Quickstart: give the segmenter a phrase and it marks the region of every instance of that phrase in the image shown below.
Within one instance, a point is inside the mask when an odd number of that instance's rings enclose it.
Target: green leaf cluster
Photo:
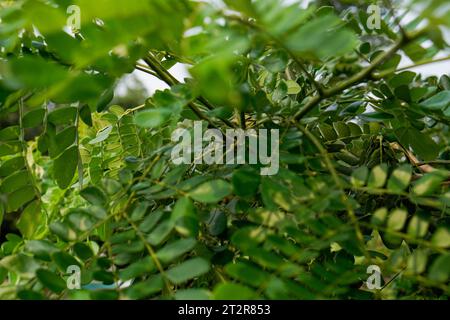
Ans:
[[[295,1],[289,5],[277,0],[224,0],[223,5],[202,1],[181,0],[73,1],[0,1],[0,299],[449,299],[450,245],[450,82],[449,75],[425,76],[412,67],[448,60],[449,45],[442,28],[449,28],[450,10],[439,1],[408,1],[401,6],[413,17],[406,22],[383,1],[380,28],[372,31],[368,26],[367,1],[334,1],[335,7],[323,5],[328,1]],[[261,176],[259,164],[173,164],[170,155],[176,143],[170,138],[176,129],[193,129],[193,121],[201,121],[204,129],[251,129],[280,130],[280,170],[275,176]],[[127,108],[112,103],[119,79],[135,71],[165,82],[167,89],[153,92],[143,104]],[[383,288],[371,291],[365,284],[371,264],[381,267]],[[68,28],[67,5],[80,6],[80,29]],[[189,68],[187,79],[176,79],[171,68],[177,64]],[[80,269],[78,289],[68,286],[73,280],[72,266]]]

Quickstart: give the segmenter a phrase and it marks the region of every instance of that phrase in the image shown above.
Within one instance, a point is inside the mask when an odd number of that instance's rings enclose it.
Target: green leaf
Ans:
[[[3,204],[0,204],[0,226],[2,225],[4,217],[5,211]],[[1,229],[0,231],[0,236],[2,236]]]
[[[80,190],[80,195],[86,200],[90,203],[97,206],[104,206],[107,202],[107,197],[103,192],[103,191],[98,188],[93,186],[88,186],[90,187],[87,187],[81,191]]]
[[[32,200],[36,197],[36,193],[34,187],[30,186],[25,187],[15,191],[7,196],[7,212],[13,212],[18,210],[18,209]]]
[[[31,184],[31,181],[30,176],[27,170],[21,170],[23,171],[18,171],[12,174],[8,177],[4,179],[0,186],[0,192],[5,193],[3,194],[11,193],[29,184]]]
[[[429,276],[430,280],[439,282],[444,283],[448,280],[450,272],[450,254],[443,254],[438,257],[433,263],[430,268],[429,272]]]
[[[363,43],[362,43],[360,47],[359,48],[359,49],[362,54],[366,54],[370,53],[371,49],[371,46],[370,42],[365,42]]]
[[[439,188],[441,183],[446,179],[448,175],[445,172],[436,171],[426,174],[414,183],[413,192],[415,195],[422,196],[427,196],[433,194],[434,191]]]
[[[360,126],[354,123],[350,122],[346,124],[347,126],[350,130],[350,134],[352,137],[356,137],[361,135],[362,134],[362,130]]]
[[[67,79],[68,75],[67,69],[57,63],[48,61],[36,56],[30,56],[28,55],[19,59],[10,59],[9,66],[12,78],[20,83],[24,87],[33,89],[46,87],[63,81]]]
[[[415,274],[419,274],[424,272],[426,268],[428,258],[428,254],[423,250],[418,249],[413,252],[413,254],[408,258],[407,265],[407,272]]]
[[[404,71],[402,72],[397,74],[392,77],[389,81],[389,85],[394,89],[403,85],[408,85],[412,82],[416,75],[416,73],[409,71]]]
[[[394,91],[395,96],[399,99],[401,100],[410,102],[411,100],[411,93],[409,87],[406,85],[401,85],[397,87],[396,87]]]
[[[43,124],[43,122],[45,115],[45,109],[39,108],[40,109],[32,110],[25,114],[22,120],[22,124],[24,128],[31,128],[39,126]]]
[[[387,227],[392,230],[398,231],[402,229],[406,221],[408,214],[406,210],[404,209],[397,208],[392,211],[389,215],[388,221],[387,223]]]
[[[51,157],[54,158],[58,157],[61,153],[71,146],[76,142],[77,130],[76,126],[70,126],[65,129],[56,135],[53,139],[50,137],[49,146],[49,152]]]
[[[65,189],[69,187],[74,177],[78,164],[78,146],[73,146],[62,153],[54,162],[54,174],[56,181],[58,185],[61,189]]]
[[[194,205],[190,199],[185,197],[179,199],[175,205],[170,218],[175,224],[175,228],[177,232],[183,236],[190,237],[195,237],[198,231],[198,219],[196,209]]]
[[[369,173],[369,171],[367,167],[363,166],[355,170],[352,175],[351,180],[352,185],[353,185],[356,187],[363,187],[366,183],[367,178]]]
[[[389,190],[396,192],[401,192],[405,190],[408,186],[410,182],[412,174],[412,170],[410,165],[406,164],[402,165],[398,168],[394,170],[390,177],[388,181],[388,185],[387,186]]]
[[[245,167],[238,170],[234,171],[232,179],[233,188],[236,195],[243,197],[249,197],[255,195],[259,187],[261,177],[257,171],[249,167]]]
[[[18,140],[19,138],[19,133],[20,131],[18,126],[10,126],[0,130],[0,141],[5,141]]]
[[[92,250],[87,244],[83,243],[76,243],[73,248],[75,253],[81,260],[85,261],[92,257],[93,256],[93,252]]]
[[[385,208],[378,208],[374,213],[371,219],[371,223],[376,226],[382,226],[385,222],[388,215],[388,210]]]
[[[159,224],[151,233],[147,238],[147,241],[152,245],[158,245],[165,240],[170,233],[173,229],[174,225],[172,221],[168,219]]]
[[[373,188],[382,188],[384,185],[386,181],[388,174],[388,168],[387,164],[381,164],[379,165],[378,165],[373,168],[369,177],[368,183],[368,187]]]
[[[0,260],[0,266],[5,268],[10,271],[14,272],[26,277],[34,277],[36,270],[38,270],[40,266],[33,258],[27,255],[20,253],[21,254],[10,255]]]
[[[119,274],[120,279],[124,281],[139,277],[145,274],[150,273],[156,269],[156,268],[155,264],[150,256],[148,256],[144,258],[136,261],[122,270]]]
[[[170,269],[166,272],[167,277],[172,283],[176,284],[180,284],[204,274],[209,271],[210,267],[209,262],[202,258],[198,257],[184,262],[181,264],[174,267]]]
[[[173,209],[171,216],[172,221],[176,222],[181,218],[187,216],[196,216],[196,210],[194,205],[190,199],[186,197],[185,197],[178,199]]]
[[[442,75],[439,81],[440,87],[444,89],[445,90],[450,91],[450,77],[444,74],[445,75]]]
[[[0,157],[16,154],[20,152],[21,149],[22,151],[22,145],[20,141],[15,141],[4,143],[0,141]]]
[[[89,143],[90,144],[96,144],[104,141],[108,138],[112,131],[113,127],[111,126],[107,126],[98,132],[96,138],[92,139]]]
[[[227,218],[226,214],[222,211],[218,209],[216,209],[211,211],[210,216],[207,222],[208,228],[209,233],[214,236],[217,236],[221,234],[226,230],[227,226]]]
[[[48,117],[48,121],[56,125],[72,124],[75,123],[76,115],[77,117],[77,108],[75,107],[67,107],[63,108],[60,108],[56,109],[50,113],[49,113]]]
[[[196,244],[196,240],[191,238],[186,239],[180,239],[165,245],[164,247],[157,252],[157,256],[160,261],[165,264],[173,261],[194,248]]]
[[[157,210],[148,215],[142,222],[139,227],[140,230],[144,232],[148,232],[152,230],[156,225],[162,217],[164,214],[165,213],[161,210]]]
[[[450,231],[448,227],[444,226],[443,227],[439,227],[435,233],[434,232],[433,236],[431,240],[432,244],[440,248],[446,248],[450,247]]]
[[[101,112],[105,110],[114,97],[114,86],[103,92],[103,93],[98,100],[96,108],[97,112]]]
[[[17,292],[17,297],[22,300],[31,300],[36,301],[41,300],[45,300],[45,296],[42,294],[38,292],[30,290],[28,290],[24,289],[26,290],[21,290]]]
[[[447,91],[442,91],[421,103],[420,106],[426,109],[435,110],[440,110],[444,111],[449,105],[450,107],[450,90],[445,90]]]
[[[91,299],[96,300],[108,300],[106,301],[113,300],[117,300],[118,298],[118,292],[114,290],[94,290],[96,291],[91,291],[90,294]]]
[[[413,61],[416,62],[421,60],[427,54],[427,50],[421,46],[421,45],[416,42],[412,42],[403,47],[403,50],[408,57]]]
[[[334,129],[329,125],[325,123],[321,123],[318,127],[320,131],[320,132],[325,139],[329,141],[334,140],[336,140],[338,137]]]
[[[57,252],[58,252],[58,248],[52,243],[46,240],[31,240],[33,241],[28,241],[25,246],[26,250],[32,254],[37,258],[42,260],[49,261],[51,260],[51,255]]]
[[[359,164],[360,162],[360,158],[359,158],[348,150],[342,149],[342,151],[335,154],[338,159],[343,161],[348,164],[352,166],[355,166]]]
[[[410,127],[411,128],[400,128],[395,130],[395,134],[398,138],[401,143],[405,146],[410,146],[417,155],[426,161],[433,160],[438,156],[440,149],[439,145],[428,135],[422,133],[418,130],[414,128]]]
[[[77,238],[76,232],[67,225],[63,223],[59,222],[53,222],[49,227],[52,232],[57,235],[61,238],[66,241],[75,241]]]
[[[37,200],[30,203],[25,209],[22,213],[18,221],[17,222],[17,226],[23,237],[28,239],[32,239],[35,234],[40,230],[44,228],[46,219],[45,215],[42,212],[41,205],[40,201]]]
[[[268,70],[273,73],[276,73],[281,72],[286,69],[286,68],[288,61],[288,57],[286,53],[282,51],[274,51],[265,56],[262,62],[262,65]],[[292,86],[293,90],[297,91],[298,84],[294,83],[290,83]],[[287,83],[288,87],[288,93],[289,91],[289,83]]]
[[[403,57],[399,54],[394,54],[390,59],[379,67],[379,69],[384,70],[396,69],[400,62],[402,58]],[[373,60],[377,55],[381,53],[381,52],[378,51],[378,52],[373,55],[372,54],[371,60]]]
[[[133,211],[132,212],[131,217],[130,217],[132,221],[140,221],[145,215],[150,205],[149,202],[139,202],[135,207]]]
[[[69,254],[65,252],[57,252],[52,255],[52,259],[58,267],[61,272],[66,273],[68,267],[71,266],[80,266],[80,264],[74,257]]]
[[[185,289],[183,290],[177,290],[177,291],[174,296],[176,300],[201,300],[199,301],[209,300],[211,295],[209,291],[202,289]]]
[[[223,180],[213,180],[202,184],[196,188],[192,191],[188,193],[188,196],[197,201],[204,203],[216,203],[220,201],[224,198],[228,196],[232,193],[232,186],[227,182]]]
[[[257,296],[255,292],[251,289],[245,286],[240,284],[228,283],[222,283],[217,286],[214,291],[213,295],[215,300],[246,300],[255,299]]]
[[[333,125],[333,127],[337,133],[338,137],[340,138],[344,138],[350,136],[351,132],[350,133],[350,128],[343,122],[334,122]]]
[[[286,81],[287,87],[287,93],[290,94],[294,95],[299,93],[301,92],[301,88],[299,84],[296,82],[292,80],[288,80]]]
[[[160,126],[169,120],[170,116],[172,115],[172,111],[169,109],[165,109],[159,108],[157,109],[151,109],[139,112],[135,117],[135,121],[138,126],[145,128],[155,128]]]
[[[118,181],[114,180],[115,179],[104,178],[103,180],[102,178],[102,182],[105,192],[106,190],[106,194],[112,196],[118,193],[122,188],[122,184]]]
[[[91,111],[89,107],[89,105],[82,105],[84,106],[80,108],[79,115],[82,121],[87,125],[91,127],[93,125]]]
[[[65,282],[61,277],[54,273],[50,271],[44,269],[40,269],[36,271],[36,275],[40,282],[47,288],[56,293],[60,293],[65,289],[67,288]]]
[[[287,42],[289,49],[301,55],[312,55],[319,58],[324,58],[331,55],[338,56],[348,52],[356,47],[356,38],[353,32],[345,28],[337,28],[337,25],[342,21],[334,15],[324,15],[308,22],[289,35]]]
[[[153,276],[146,280],[138,283],[130,287],[126,290],[126,294],[129,299],[143,299],[161,291],[163,289],[164,283],[163,279],[161,275]]]
[[[25,167],[25,162],[23,157],[22,156],[18,156],[5,161],[4,161],[0,167],[0,177],[5,177],[9,175],[13,172],[20,170],[20,169]]]
[[[258,268],[248,263],[242,262],[237,262],[237,263],[226,265],[226,271],[229,275],[238,280],[242,282],[250,285],[254,287],[259,287],[264,285],[267,281],[269,275],[265,272]]]
[[[407,231],[409,235],[415,238],[420,238],[425,236],[427,232],[429,224],[429,223],[426,216],[420,214],[416,214],[410,221],[408,227],[408,231]]]
[[[89,215],[83,212],[79,211],[77,212],[71,212],[67,217],[67,221],[70,222],[71,226],[75,228],[77,230],[84,232],[91,230],[95,224],[96,220],[95,220]]]

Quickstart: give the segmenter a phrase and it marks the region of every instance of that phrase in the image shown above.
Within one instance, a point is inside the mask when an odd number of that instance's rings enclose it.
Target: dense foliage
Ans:
[[[446,58],[450,50],[442,31],[450,26],[450,11],[446,0],[381,2],[380,28],[372,28],[368,21],[375,18],[367,9],[372,1],[321,1],[287,4],[279,0],[224,0],[222,4],[184,0],[22,0],[14,1],[0,0],[0,299],[147,299],[151,298],[202,299],[445,299],[449,296],[450,249],[449,208],[450,77],[426,77],[412,71],[408,64],[421,65]],[[260,176],[259,165],[174,165],[170,157],[175,143],[170,138],[176,128],[193,128],[193,120],[202,120],[205,128],[280,129],[280,171],[274,176]],[[110,105],[118,79],[135,69],[166,82],[168,89],[154,93],[142,106]],[[380,266],[382,277],[381,289],[369,290],[365,283],[370,265]],[[191,78],[178,80],[169,71],[177,62],[188,66]],[[72,30],[66,25],[76,11],[66,11],[72,4],[80,8],[80,28]],[[68,287],[74,265],[81,271],[81,290]]]

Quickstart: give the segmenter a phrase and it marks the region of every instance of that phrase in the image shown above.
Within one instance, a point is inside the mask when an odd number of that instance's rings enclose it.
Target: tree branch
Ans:
[[[400,48],[409,43],[413,41],[422,35],[426,31],[426,27],[412,35],[402,36],[400,38],[389,50],[379,55],[373,60],[371,64],[354,75],[348,79],[343,81],[339,83],[334,87],[323,92],[323,96],[316,95],[301,109],[295,114],[294,113],[293,119],[298,120],[302,118],[308,113],[319,103],[324,99],[322,98],[328,98],[340,93],[343,91],[364,80],[372,77],[373,71],[379,66],[394,55]]]
[[[165,82],[170,86],[173,86],[181,83],[167,71],[150,53],[144,60],[160,79]],[[216,127],[210,118],[202,113],[197,107],[194,103],[190,102],[188,106],[199,118],[208,122],[214,127]],[[196,98],[210,110],[215,108],[203,97]],[[231,122],[226,119],[218,118],[220,120],[228,126],[231,127],[235,127]]]

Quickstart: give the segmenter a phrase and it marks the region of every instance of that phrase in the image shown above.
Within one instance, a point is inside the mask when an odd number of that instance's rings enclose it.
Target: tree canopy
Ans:
[[[374,1],[365,0],[301,1],[257,0],[225,0],[221,1],[165,0],[0,0],[0,299],[448,299],[450,263],[450,170],[450,77],[419,74],[414,67],[449,59],[449,45],[450,11],[446,0]],[[261,164],[174,163],[170,156],[176,144],[171,135],[178,129],[192,130],[200,120],[204,129],[276,130],[279,134],[279,169],[275,175],[260,175]],[[111,104],[118,81],[131,72],[141,72],[164,81],[168,89],[155,91],[141,106]],[[182,63],[191,75],[185,79],[176,78],[171,68]],[[372,270],[379,271],[381,283],[371,282]]]

